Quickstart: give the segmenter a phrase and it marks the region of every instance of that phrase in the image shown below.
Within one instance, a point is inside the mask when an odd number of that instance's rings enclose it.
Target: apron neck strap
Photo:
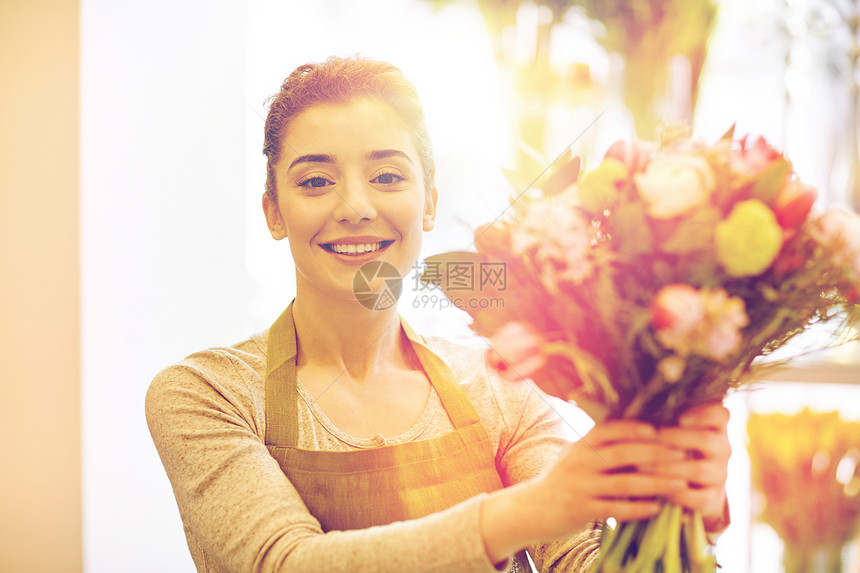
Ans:
[[[269,330],[267,341],[267,353],[265,387],[265,416],[266,421],[265,440],[266,444],[282,444],[294,447],[297,443],[297,403],[298,393],[296,383],[296,372],[297,340],[292,313],[293,300]]]
[[[481,421],[473,405],[464,392],[447,364],[427,346],[424,339],[414,331],[408,323],[401,317],[400,321],[403,329],[410,340],[422,366],[427,374],[448,414],[455,428],[464,427]]]
[[[271,327],[268,334],[265,391],[266,431],[265,436],[266,444],[278,444],[295,448],[298,442],[297,413],[298,392],[296,371],[297,337],[292,312],[294,299]],[[461,428],[480,422],[477,412],[449,368],[440,357],[427,347],[425,341],[400,317],[400,324],[410,341],[413,349],[437,393],[455,428]]]

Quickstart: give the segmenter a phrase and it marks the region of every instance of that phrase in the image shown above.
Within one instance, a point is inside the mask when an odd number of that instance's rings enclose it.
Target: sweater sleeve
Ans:
[[[546,470],[555,462],[567,440],[563,418],[554,408],[552,399],[534,386],[523,382],[509,382],[502,379],[489,369],[487,373],[503,424],[500,436],[496,462],[505,487],[534,477]],[[587,572],[597,560],[602,527],[597,523],[591,523],[583,530],[566,538],[547,543],[537,544],[527,548],[539,572]]]
[[[243,390],[239,367],[229,355],[210,352],[205,361],[186,361],[158,373],[146,395],[146,417],[152,436],[174,491],[198,571],[239,572],[367,571],[380,572],[423,571],[496,571],[486,554],[478,523],[483,496],[477,496],[437,514],[418,519],[360,530],[323,532],[318,521],[310,514],[299,495],[266,448],[259,396]]]

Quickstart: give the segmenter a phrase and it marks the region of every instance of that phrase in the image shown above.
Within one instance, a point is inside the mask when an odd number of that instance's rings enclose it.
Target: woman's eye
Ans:
[[[299,183],[299,186],[306,187],[312,187],[317,188],[322,187],[333,184],[333,183],[322,177],[317,176],[306,179]]]
[[[372,180],[372,182],[385,185],[393,184],[401,181],[405,179],[405,178],[401,176],[394,173],[382,173]]]

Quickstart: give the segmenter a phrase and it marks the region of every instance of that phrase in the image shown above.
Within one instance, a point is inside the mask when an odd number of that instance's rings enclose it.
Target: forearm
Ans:
[[[504,561],[511,555],[538,539],[532,531],[534,528],[528,505],[528,483],[522,483],[488,494],[484,500],[480,517],[480,529],[488,557],[492,563],[500,563]]]
[[[291,549],[275,543],[271,553],[263,558],[255,571],[263,572],[286,571],[299,573],[324,570],[331,573],[348,572],[357,570],[378,573],[400,573],[404,571],[475,572],[492,572],[496,570],[486,553],[479,526],[485,496],[478,496],[444,511],[418,519],[360,530],[338,531],[304,538]]]

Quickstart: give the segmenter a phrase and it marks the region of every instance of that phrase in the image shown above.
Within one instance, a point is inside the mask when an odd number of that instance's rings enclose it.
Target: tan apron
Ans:
[[[492,445],[475,409],[447,366],[401,318],[401,324],[454,426],[455,430],[441,437],[364,450],[341,452],[298,449],[296,364],[297,346],[291,304],[269,330],[265,387],[266,445],[324,531],[358,529],[421,517],[443,510],[478,494],[503,488],[496,470]],[[513,560],[521,566],[527,562],[522,552]],[[510,571],[529,570],[515,567]]]

